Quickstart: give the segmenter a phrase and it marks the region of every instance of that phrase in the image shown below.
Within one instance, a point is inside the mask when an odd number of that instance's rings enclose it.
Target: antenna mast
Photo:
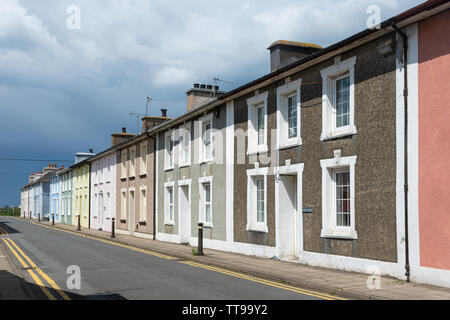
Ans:
[[[143,116],[144,116],[143,114],[133,113],[129,113],[130,116],[135,117],[136,117],[137,125],[137,133],[140,134],[141,132],[140,133],[139,119]]]

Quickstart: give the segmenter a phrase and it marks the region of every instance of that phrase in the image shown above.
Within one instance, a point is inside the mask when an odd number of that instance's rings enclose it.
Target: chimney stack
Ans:
[[[272,72],[303,58],[309,55],[322,49],[322,47],[317,45],[313,44],[298,42],[284,40],[280,40],[273,43],[269,46],[268,50],[270,50],[270,71]]]
[[[219,91],[219,86],[208,85],[204,84],[194,83],[192,88],[186,91],[187,97],[187,111],[190,111],[212,99],[224,93],[224,91]]]
[[[143,132],[145,132],[152,128],[156,127],[166,121],[170,120],[171,119],[167,117],[167,109],[163,108],[161,110],[161,117],[149,116],[143,117],[142,120],[142,128]]]
[[[115,133],[111,134],[111,146],[114,146],[127,140],[135,136],[135,134],[127,133],[126,131],[126,127],[122,127],[122,132],[119,133]]]
[[[50,172],[53,172],[58,170],[58,167],[57,169],[56,164],[52,164],[48,163],[47,167],[44,167],[43,169],[43,173],[44,175]]]

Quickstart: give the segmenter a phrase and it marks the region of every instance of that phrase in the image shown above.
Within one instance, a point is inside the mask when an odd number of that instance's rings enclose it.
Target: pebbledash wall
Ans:
[[[245,244],[247,253],[284,258],[295,258],[304,263],[366,272],[370,265],[382,266],[389,273],[401,275],[403,266],[397,263],[399,257],[396,202],[396,62],[396,53],[383,57],[376,49],[379,44],[388,41],[396,41],[393,33],[368,43],[281,80],[235,100],[235,130],[248,130],[249,114],[251,101],[264,103],[267,111],[267,128],[266,139],[269,152],[262,155],[271,159],[271,165],[264,165],[264,160],[253,155],[247,156],[245,164],[235,164],[234,183],[234,241]],[[332,76],[349,73],[351,85],[350,98],[354,111],[352,127],[344,135],[327,137],[323,127],[326,120],[322,101],[326,101],[323,78],[331,67]],[[331,211],[322,205],[330,205],[322,198],[326,196],[326,181],[329,169],[346,166],[354,180],[351,184],[352,230],[349,234],[341,235],[330,232],[325,220]],[[295,92],[298,98],[299,138],[286,146],[281,144],[282,116],[281,106],[283,95]],[[252,228],[248,203],[251,178],[264,177],[267,197],[265,202],[266,228]],[[271,140],[278,150],[275,155],[270,152]],[[272,136],[272,129],[277,129],[278,136]],[[244,149],[249,150],[248,137]],[[303,215],[302,208],[309,209]]]
[[[110,232],[112,228],[112,218],[116,217],[116,150],[110,150],[89,159],[91,169],[90,194],[90,228]]]
[[[446,138],[450,133],[450,112],[448,106],[450,99],[450,42],[443,40],[450,32],[450,9],[413,25],[408,28],[410,57],[408,73],[409,81],[409,151],[409,185],[410,195],[409,199],[410,217],[409,221],[411,276],[412,280],[450,287],[450,217],[449,213],[450,201],[447,184],[450,178],[450,146]]]
[[[56,172],[51,175],[50,186],[50,204],[49,202],[50,210],[50,215],[49,217],[50,221],[54,218],[55,222],[61,222],[60,217],[61,219],[60,212],[60,178],[59,174]]]
[[[226,136],[229,114],[225,104],[210,112],[188,120],[183,124],[158,133],[156,150],[157,156],[157,176],[156,215],[157,239],[171,242],[197,244],[198,226],[199,221],[204,223],[203,235],[205,247],[226,249],[226,241],[230,239],[227,231],[228,225],[226,210],[227,191],[225,162],[226,158]],[[207,147],[204,142],[206,138],[211,144],[211,152],[207,151]],[[168,146],[172,142],[172,147]]]

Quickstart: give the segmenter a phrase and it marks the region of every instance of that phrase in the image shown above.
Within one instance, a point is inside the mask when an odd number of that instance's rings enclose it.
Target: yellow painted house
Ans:
[[[84,160],[73,166],[73,187],[72,206],[74,214],[72,220],[72,224],[76,226],[78,225],[78,216],[80,216],[80,223],[82,228],[89,228],[90,216],[90,165]],[[83,154],[81,155],[85,156],[88,154]]]

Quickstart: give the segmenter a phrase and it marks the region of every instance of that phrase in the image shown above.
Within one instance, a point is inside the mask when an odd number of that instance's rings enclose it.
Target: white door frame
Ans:
[[[178,233],[180,243],[183,242],[189,243],[190,242],[191,234],[191,179],[186,179],[184,180],[179,180],[177,184],[178,184],[178,225],[179,235]],[[183,191],[180,189],[187,186],[188,188],[188,197],[187,201],[188,205],[188,219],[185,221],[188,221],[188,226],[185,226],[185,225],[182,220],[182,209],[180,204]],[[190,231],[187,240],[182,238],[184,238],[184,237],[183,233],[185,229]]]
[[[136,205],[136,194],[135,189],[136,188],[132,187],[128,189],[128,196],[129,200],[128,201],[129,229],[129,234],[132,235],[134,234],[135,225]],[[131,192],[133,192],[133,213],[131,213],[131,203],[132,205],[130,194],[131,196]]]
[[[280,175],[289,174],[295,174],[297,178],[297,204],[296,227],[296,254],[300,260],[302,259],[303,249],[303,221],[302,210],[303,206],[302,197],[302,177],[304,166],[303,162],[298,164],[288,165],[277,167],[275,169],[275,213],[276,235],[276,248],[275,252],[279,257],[280,251],[280,247],[279,247],[281,235],[280,224],[280,202],[279,198],[280,192]]]

